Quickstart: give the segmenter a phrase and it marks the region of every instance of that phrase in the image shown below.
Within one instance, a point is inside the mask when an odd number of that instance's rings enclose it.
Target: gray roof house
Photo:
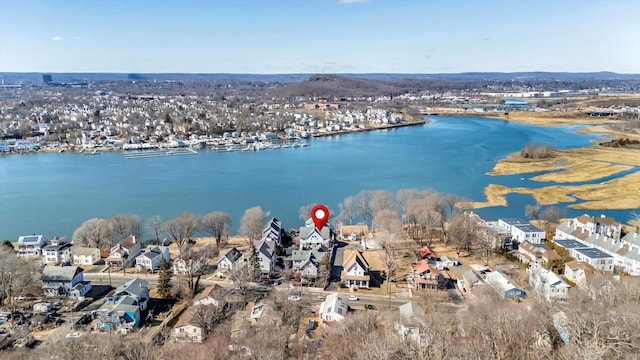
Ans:
[[[41,254],[41,249],[45,247],[48,242],[47,238],[42,235],[37,235],[33,235],[21,236],[18,239],[18,256],[35,256]]]
[[[65,294],[69,294],[76,285],[83,283],[83,269],[76,266],[45,266],[41,278],[43,291],[46,296],[57,296]]]
[[[147,281],[139,278],[135,278],[117,287],[114,293],[114,297],[129,296],[135,300],[135,304],[139,306],[141,312],[142,311],[146,310],[148,304],[149,296],[149,285]]]

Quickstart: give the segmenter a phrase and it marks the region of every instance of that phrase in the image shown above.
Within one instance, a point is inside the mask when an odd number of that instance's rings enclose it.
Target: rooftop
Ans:
[[[605,253],[600,250],[593,248],[583,248],[581,249],[575,249],[575,251],[584,255],[590,258],[611,258],[613,257]]]

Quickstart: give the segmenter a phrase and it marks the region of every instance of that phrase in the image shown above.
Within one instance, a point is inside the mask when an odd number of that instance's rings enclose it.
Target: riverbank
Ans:
[[[511,175],[523,175],[540,172],[544,173],[528,179],[539,182],[553,182],[563,184],[537,188],[529,188],[521,187],[511,188],[497,184],[489,184],[485,189],[486,202],[470,202],[465,205],[474,208],[481,208],[493,206],[507,206],[506,195],[513,193],[531,195],[540,205],[551,205],[561,203],[573,203],[579,200],[584,202],[568,205],[574,209],[607,209],[611,210],[640,208],[640,150],[621,147],[605,147],[595,144],[590,146],[566,150],[554,150],[550,158],[542,159],[525,159],[517,152],[499,161],[488,175],[494,176]],[[636,138],[640,135],[634,132],[626,133],[610,127],[620,121],[602,118],[592,118],[570,114],[563,118],[551,113],[516,113],[497,117],[508,121],[543,126],[592,125],[579,130],[583,133],[600,133],[612,138]],[[612,180],[604,180],[625,172],[631,172]],[[571,185],[576,183],[597,182],[589,184]]]
[[[338,135],[343,135],[348,134],[365,132],[398,128],[412,126],[422,125],[431,121],[430,119],[424,118],[426,119],[405,122],[398,124],[375,125],[371,125],[368,127],[357,129],[350,129],[342,131],[335,131],[328,133],[315,134],[311,137],[316,138]]]

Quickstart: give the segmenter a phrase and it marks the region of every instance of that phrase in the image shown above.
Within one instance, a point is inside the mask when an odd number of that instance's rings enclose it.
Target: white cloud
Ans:
[[[339,0],[339,3],[342,4],[362,3],[365,3],[370,1],[372,0]]]
[[[51,40],[54,41],[60,41],[64,40],[64,38],[60,36],[55,36],[51,37]]]

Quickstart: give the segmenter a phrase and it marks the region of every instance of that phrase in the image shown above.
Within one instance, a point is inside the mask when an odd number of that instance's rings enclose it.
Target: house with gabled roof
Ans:
[[[170,255],[169,248],[165,246],[161,246],[151,245],[145,249],[136,257],[135,261],[137,270],[147,270],[153,272],[160,269],[160,268],[164,260],[168,265],[170,261]]]
[[[195,296],[193,300],[194,305],[212,305],[218,307],[224,307],[226,304],[226,296],[228,293],[227,289],[217,284],[208,286],[200,293]]]
[[[75,245],[71,248],[72,258],[72,263],[76,265],[92,265],[99,261],[101,257],[100,256],[100,250],[95,247],[84,247]]]
[[[257,240],[252,243],[256,252],[256,260],[259,266],[262,276],[270,276],[274,268],[277,258],[276,251],[276,243],[273,241],[269,241],[262,239],[264,240]]]
[[[292,268],[294,272],[298,272],[303,281],[313,281],[317,278],[320,268],[320,262],[328,256],[328,249],[323,246],[319,246],[310,250],[293,250],[291,257],[292,263]]]
[[[547,300],[564,300],[568,298],[569,294],[568,294],[570,287],[560,276],[551,271],[546,269],[539,265],[531,265],[527,270],[529,277],[529,283],[536,291],[539,294]]]
[[[474,270],[470,269],[462,274],[457,280],[457,284],[460,289],[468,294],[472,294],[475,289],[481,286],[485,286],[486,284],[480,275],[475,272]]]
[[[341,283],[348,287],[358,287],[369,288],[370,284],[369,264],[368,263],[360,251],[356,249],[344,249],[343,258],[343,269],[341,273]]]
[[[428,263],[428,260],[423,259],[413,264],[412,263],[413,280],[417,289],[438,289],[443,280],[443,277],[440,271],[433,265]]]
[[[586,230],[590,235],[597,234],[609,237],[614,239],[619,240],[621,236],[621,224],[619,223],[613,218],[602,215],[599,217],[594,217],[584,214],[572,220],[573,224],[579,228]]]
[[[115,289],[113,297],[118,298],[125,296],[131,297],[136,305],[140,307],[140,311],[144,311],[147,309],[149,298],[149,285],[147,281],[143,279],[139,278],[134,278],[123,284],[119,286]]]
[[[134,236],[135,235],[130,235],[121,241],[111,248],[109,256],[104,262],[110,265],[115,265],[123,267],[129,266],[133,264],[134,260],[137,256],[141,250],[141,241]]]
[[[206,334],[205,329],[203,329],[196,319],[195,315],[198,310],[198,306],[205,306],[203,305],[194,305],[185,310],[174,327],[174,335],[177,342],[187,342],[202,343],[202,341],[206,339]]]
[[[71,252],[72,245],[68,243],[61,242],[53,241],[42,249],[42,259],[45,264],[62,264],[71,261],[72,257]]]
[[[274,217],[269,220],[263,230],[262,235],[262,240],[272,241],[276,242],[279,246],[282,242],[282,238],[283,232],[282,225],[281,221]]]
[[[512,280],[502,273],[497,271],[486,273],[486,282],[502,297],[506,299],[510,298],[512,299],[523,298],[526,296],[526,292],[515,284]]]
[[[219,258],[217,262],[218,273],[223,276],[226,274],[232,273],[242,268],[245,264],[245,259],[243,254],[235,248],[230,249],[227,253]]]
[[[325,226],[319,231],[311,221],[311,225],[307,220],[306,226],[299,228],[299,235],[300,249],[310,249],[314,248],[318,246],[322,246],[329,247],[331,243],[331,231],[329,227]]]
[[[611,286],[614,280],[613,272],[600,270],[597,269],[587,263],[577,260],[573,260],[565,263],[564,276],[575,284],[580,288],[592,288],[594,289]]]
[[[41,255],[41,250],[46,246],[48,242],[47,238],[42,235],[33,235],[20,236],[18,239],[18,249],[17,256],[37,256]]]
[[[518,252],[518,257],[522,262],[530,264],[545,264],[551,261],[556,260],[560,260],[561,258],[555,251],[546,245],[542,244],[535,244],[525,241],[519,245]]]
[[[83,277],[83,269],[76,266],[44,266],[41,278],[43,291],[46,296],[57,296],[70,293],[78,284],[82,284],[84,282]]]
[[[344,320],[348,312],[349,308],[349,304],[347,295],[336,292],[331,294],[327,296],[320,306],[319,313],[321,321],[325,324]]]

